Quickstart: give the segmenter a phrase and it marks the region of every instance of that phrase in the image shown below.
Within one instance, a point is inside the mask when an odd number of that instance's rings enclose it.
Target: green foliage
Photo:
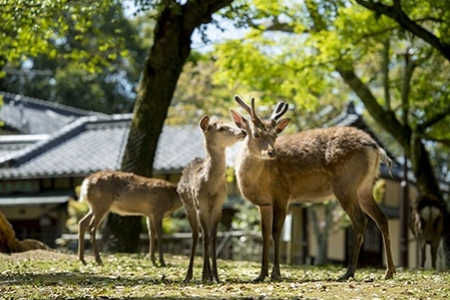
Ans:
[[[78,222],[88,213],[89,209],[88,205],[85,201],[81,202],[74,200],[70,200],[68,203],[68,218],[66,224],[67,229],[71,233],[78,233]]]
[[[224,84],[215,83],[213,79],[213,75],[217,70],[210,55],[193,52],[189,60],[185,65],[178,81],[176,90],[167,116],[166,124],[177,125],[191,124],[196,126],[203,115],[215,115],[224,120],[231,121],[229,109],[235,105],[232,97],[237,93],[237,89],[230,89]]]
[[[386,183],[384,179],[380,179],[375,183],[374,188],[373,194],[375,199],[377,203],[381,203],[383,200],[385,196],[386,188]]]
[[[115,0],[91,1],[92,2],[60,0],[2,0],[0,4],[2,8],[0,12],[1,23],[0,28],[2,43],[0,47],[0,70],[7,64],[15,65],[24,61],[29,58],[44,54],[53,59],[60,55],[78,62],[87,69],[93,71],[100,65],[105,65],[109,60],[110,55],[114,53],[108,49],[121,44],[120,39],[110,38],[101,39],[97,45],[103,45],[103,50],[94,54],[84,50],[72,51],[61,53],[57,48],[57,44],[66,44],[65,34],[70,31],[77,42],[86,45],[92,42],[85,33],[92,32],[99,32],[95,21],[101,16],[101,12],[109,9],[114,4]]]
[[[260,221],[260,214],[258,208],[254,205],[247,201],[246,201],[236,206],[237,213],[233,219],[232,224],[232,228],[235,230],[243,230],[249,232],[258,232],[261,230]]]
[[[3,95],[0,95],[0,111],[1,109],[1,108],[3,105],[4,104]],[[4,122],[0,120],[0,126],[1,128],[4,124]]]
[[[251,7],[249,15],[262,18],[250,20],[254,26],[242,40],[231,40],[217,46],[214,53],[217,58],[218,71],[214,77],[217,83],[226,84],[230,87],[239,86],[243,97],[247,94],[261,98],[262,103],[269,103],[273,105],[278,101],[282,100],[294,105],[294,123],[301,129],[323,125],[324,117],[330,119],[342,110],[343,106],[348,100],[348,89],[332,71],[328,62],[333,59],[326,47],[319,51],[318,47],[325,43],[339,43],[338,39],[332,35],[320,35],[320,40],[314,40],[304,34],[305,26],[299,21],[307,18],[300,13],[305,9],[300,9],[298,3],[276,2],[270,2],[270,8],[258,2],[252,7],[252,2],[248,0],[247,5]],[[280,12],[271,16],[256,12],[264,8]],[[283,27],[266,19],[275,18],[285,21]],[[328,112],[326,116],[322,114],[325,108]]]
[[[142,63],[145,58],[146,52],[142,41],[144,33],[151,37],[149,33],[152,22],[146,21],[144,26],[144,15],[131,22],[125,17],[121,3],[117,1],[105,1],[101,3],[77,10],[77,3],[70,3],[72,8],[58,15],[58,19],[48,20],[59,24],[54,30],[53,35],[58,37],[46,41],[48,50],[33,56],[27,55],[18,61],[9,60],[6,69],[7,76],[0,81],[1,89],[16,93],[21,92],[25,95],[66,104],[80,108],[108,113],[131,112],[135,94],[134,88],[137,84]],[[24,74],[18,75],[8,73],[8,69],[21,68]],[[46,70],[47,76],[40,76],[40,70]],[[49,55],[54,50],[57,55]],[[23,66],[26,61],[27,68]]]

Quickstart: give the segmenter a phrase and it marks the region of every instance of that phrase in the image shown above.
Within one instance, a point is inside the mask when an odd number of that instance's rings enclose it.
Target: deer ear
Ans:
[[[287,118],[279,120],[276,126],[276,128],[275,128],[277,133],[281,133],[287,126],[290,122],[291,120],[290,118]]]
[[[209,123],[209,116],[205,116],[200,120],[199,125],[203,131],[206,131],[208,129]]]
[[[242,129],[246,129],[247,120],[240,114],[236,111],[231,109],[230,111],[233,119],[238,128]]]

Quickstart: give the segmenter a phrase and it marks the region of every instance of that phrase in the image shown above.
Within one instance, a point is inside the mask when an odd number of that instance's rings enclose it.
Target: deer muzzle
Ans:
[[[267,151],[269,157],[271,158],[275,158],[276,156],[276,150],[274,149],[269,149],[268,152]]]
[[[261,153],[263,159],[271,160],[275,158],[277,155],[277,153],[275,149],[274,148],[270,148],[266,150],[263,150]]]

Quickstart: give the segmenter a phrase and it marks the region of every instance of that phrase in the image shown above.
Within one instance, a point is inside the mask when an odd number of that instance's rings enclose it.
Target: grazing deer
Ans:
[[[184,205],[192,231],[192,241],[189,264],[187,274],[184,280],[185,284],[192,279],[194,258],[199,234],[199,225],[202,231],[203,247],[203,259],[202,282],[219,282],[216,259],[216,242],[217,230],[222,214],[222,208],[227,196],[227,185],[225,173],[226,169],[225,148],[231,146],[245,137],[245,133],[238,129],[227,124],[220,122],[214,118],[210,119],[208,116],[204,116],[199,123],[204,139],[204,143],[206,154],[204,159],[196,158],[187,165],[182,174],[178,187],[178,191]]]
[[[114,171],[101,171],[90,175],[84,179],[80,193],[80,201],[86,200],[91,210],[79,221],[79,241],[78,250],[79,260],[85,264],[84,255],[84,237],[85,231],[89,228],[90,235],[96,262],[100,265],[102,262],[99,253],[95,236],[98,228],[104,218],[110,211],[122,215],[139,215],[146,216],[149,235],[149,254],[154,265],[156,265],[155,256],[155,237],[158,241],[159,261],[161,266],[165,266],[162,247],[162,221],[164,217],[181,207],[182,203],[176,189],[177,185],[164,180],[151,178],[142,177],[134,174]]]
[[[236,125],[248,134],[237,157],[235,166],[238,185],[244,197],[259,207],[261,218],[263,246],[261,273],[253,281],[263,281],[268,274],[270,238],[274,240],[274,263],[271,275],[272,280],[280,278],[280,237],[290,201],[309,202],[323,201],[334,195],[352,221],[355,234],[352,253],[346,273],[338,279],[344,280],[354,276],[367,222],[366,213],[375,221],[383,236],[387,260],[387,267],[385,278],[391,278],[395,272],[390,246],[388,220],[373,198],[373,185],[378,173],[380,159],[390,166],[391,162],[385,153],[369,135],[362,131],[351,127],[335,127],[305,131],[290,135],[278,136],[288,125],[290,119],[279,119],[288,110],[288,103],[279,102],[270,120],[261,120],[256,113],[254,97],[250,107],[237,95],[234,100],[250,114],[252,120],[248,120],[236,111],[230,110]]]
[[[429,243],[431,250],[432,268],[436,269],[436,261],[438,248],[441,240],[444,228],[444,217],[446,213],[446,209],[444,203],[434,196],[430,195],[419,196],[415,202],[412,211],[412,230],[416,238],[420,245],[421,253],[420,267],[424,268],[426,257],[426,247]]]

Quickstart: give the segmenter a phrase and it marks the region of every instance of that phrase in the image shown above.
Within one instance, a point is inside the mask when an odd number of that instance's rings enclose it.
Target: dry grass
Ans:
[[[188,264],[187,257],[166,255],[169,266],[164,268],[154,267],[148,259],[141,255],[112,255],[102,254],[104,266],[97,266],[94,262],[93,257],[87,256],[88,266],[83,266],[74,255],[37,250],[10,255],[0,255],[0,299],[196,299],[357,299],[448,299],[450,295],[450,274],[446,272],[422,271],[417,270],[399,271],[393,280],[383,280],[384,269],[358,269],[355,279],[345,282],[336,282],[335,279],[345,271],[343,267],[333,266],[322,267],[300,266],[282,266],[283,280],[275,282],[268,281],[256,284],[250,282],[259,272],[259,263],[250,262],[218,260],[221,284],[203,284],[199,281],[201,258],[197,256],[194,282],[187,284],[182,284]]]

